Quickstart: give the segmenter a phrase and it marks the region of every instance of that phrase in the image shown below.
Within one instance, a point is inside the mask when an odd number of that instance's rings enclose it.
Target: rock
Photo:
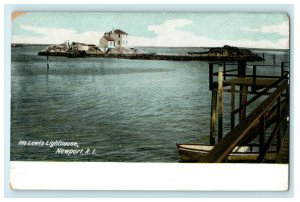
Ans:
[[[221,60],[230,60],[228,59],[237,60],[256,61],[263,61],[264,59],[251,51],[252,50],[247,49],[234,47],[228,45],[224,45],[226,46],[214,48],[210,48],[209,51],[200,53],[196,53],[201,56],[214,57],[218,58]]]

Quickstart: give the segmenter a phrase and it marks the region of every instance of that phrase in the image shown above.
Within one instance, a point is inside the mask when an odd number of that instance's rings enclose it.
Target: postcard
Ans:
[[[290,23],[288,14],[281,12],[256,13],[246,12],[36,12],[14,11],[11,15],[11,98],[10,177],[12,189],[103,190],[257,190],[283,191],[288,190],[289,142],[289,117]],[[251,186],[240,182],[241,177],[253,182]],[[253,181],[258,179],[264,179],[260,185]],[[224,171],[230,175],[219,175]],[[263,171],[255,171],[259,166]]]

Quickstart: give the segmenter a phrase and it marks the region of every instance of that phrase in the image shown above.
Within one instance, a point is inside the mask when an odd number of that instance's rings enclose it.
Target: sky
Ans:
[[[11,43],[55,44],[60,44],[67,40],[92,44],[99,45],[99,40],[105,32],[111,31],[113,29],[120,29],[128,33],[128,45],[133,47],[142,46],[177,47],[214,47],[228,45],[240,47],[280,49],[289,49],[289,18],[287,14],[283,13],[234,13],[230,12],[226,13],[214,12],[210,13],[176,12],[171,13],[165,12],[140,13],[136,12],[72,12],[12,12],[12,30]]]

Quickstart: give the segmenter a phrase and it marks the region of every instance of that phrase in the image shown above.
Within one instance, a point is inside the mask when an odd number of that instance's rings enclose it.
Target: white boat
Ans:
[[[212,150],[214,146],[201,144],[176,144],[179,152],[180,160],[182,162],[197,162],[199,161],[204,157]],[[252,162],[256,160],[258,158],[259,154],[259,148],[258,146],[254,146],[248,145],[250,146],[236,146],[232,151],[227,158],[228,163],[229,162]],[[277,154],[277,148],[273,145],[268,152],[265,157],[265,161],[267,162],[271,162],[276,160]]]

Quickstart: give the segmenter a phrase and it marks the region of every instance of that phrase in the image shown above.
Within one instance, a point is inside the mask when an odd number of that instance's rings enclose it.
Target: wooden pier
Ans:
[[[218,64],[218,72],[214,72],[214,67],[215,63],[210,63],[210,76],[210,89],[212,92],[212,110],[211,125],[210,140],[211,145],[215,145],[213,149],[200,162],[224,162],[235,146],[251,144],[256,140],[259,146],[259,155],[255,162],[264,162],[265,157],[271,145],[277,145],[278,157],[277,162],[287,162],[286,154],[288,153],[287,145],[289,126],[288,118],[289,116],[289,87],[287,67],[285,63],[281,63],[280,68],[280,75],[257,75],[257,68],[264,68],[268,65],[252,65],[252,74],[246,74],[246,61],[239,61],[237,65],[237,69],[232,68],[226,71],[226,63]],[[221,100],[223,92],[227,85],[231,87],[224,92],[231,92],[231,104],[230,108],[231,112],[231,131],[225,135],[223,133],[222,107],[223,108]],[[248,107],[253,103],[263,96],[267,97],[255,109]],[[235,110],[235,94],[239,92],[239,107]],[[218,104],[218,131],[216,128],[215,113]],[[215,134],[216,130],[218,135],[218,142],[216,145]],[[249,91],[253,94],[252,98],[247,99]],[[218,76],[218,81],[214,81],[214,76]],[[248,109],[251,113],[247,114]],[[238,114],[238,120],[235,118]],[[282,140],[285,140],[283,145]],[[218,92],[216,96],[216,91]]]
[[[281,65],[248,65],[245,60],[234,63],[223,62],[219,63],[209,63],[209,88],[211,92],[211,109],[210,132],[210,145],[177,144],[181,160],[185,161],[211,163],[232,162],[232,159],[239,160],[233,162],[274,163],[288,163],[289,161],[289,73],[289,64],[282,62]],[[225,107],[230,107],[230,131],[224,134],[223,112]],[[259,69],[268,67],[278,68],[278,75],[257,74]],[[230,93],[230,106],[223,106],[223,93]],[[243,149],[243,152],[238,152],[239,148],[252,148],[256,144],[256,152]],[[236,158],[239,154],[241,158]],[[235,100],[239,100],[238,104]]]

